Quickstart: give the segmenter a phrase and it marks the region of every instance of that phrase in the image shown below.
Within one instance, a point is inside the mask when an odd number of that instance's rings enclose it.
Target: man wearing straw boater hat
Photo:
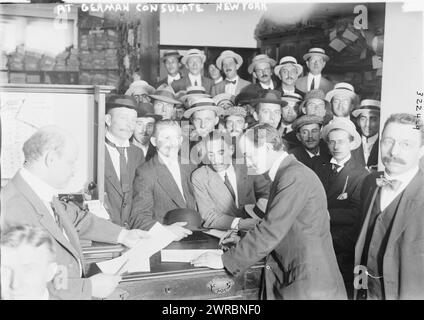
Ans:
[[[348,119],[354,122],[354,118],[352,118],[351,114],[354,109],[359,105],[359,96],[355,93],[354,88],[351,84],[342,82],[338,83],[334,86],[334,89],[328,92],[325,99],[331,104],[331,109],[334,117],[343,117]]]
[[[295,87],[295,84],[299,76],[301,76],[303,72],[303,68],[297,61],[294,57],[290,56],[286,56],[281,58],[279,63],[274,69],[274,73],[282,82],[281,86],[277,89],[282,92],[282,95],[287,94],[291,94],[295,93],[303,96],[303,92]]]
[[[361,137],[362,142],[358,149],[357,149],[352,153],[360,162],[364,166],[370,171],[373,170],[377,170],[378,161],[379,143],[380,108],[381,102],[376,100],[366,99],[361,101],[360,107],[352,112],[352,116],[356,118],[357,123]]]
[[[329,57],[325,54],[325,50],[321,48],[311,48],[303,57],[309,70],[309,74],[305,76],[298,79],[295,84],[297,89],[305,93],[315,89],[320,89],[326,93],[333,89],[333,83],[327,79],[323,77],[321,73],[329,59]]]
[[[243,63],[242,57],[238,54],[230,50],[224,50],[216,60],[216,64],[219,69],[223,71],[226,77],[225,80],[217,84],[212,87],[211,95],[214,96],[219,94],[224,93],[230,94],[234,96],[240,93],[242,89],[252,83],[240,78],[237,73],[238,69],[240,68]]]
[[[133,96],[139,103],[146,103],[150,102],[150,98],[147,96],[151,94],[155,91],[155,88],[148,84],[146,81],[142,80],[138,80],[133,82],[125,93],[125,95],[129,96]]]
[[[173,119],[174,115],[174,106],[182,103],[178,100],[177,100],[174,92],[171,86],[165,84],[159,87],[158,87],[154,94],[149,95],[153,102],[153,106],[155,114],[162,116],[162,119],[166,120],[167,119]]]
[[[159,81],[156,86],[157,87],[161,86],[162,84],[166,84],[171,85],[173,81],[177,81],[177,80],[181,79],[181,75],[180,70],[181,65],[180,60],[182,56],[181,56],[177,50],[167,50],[169,51],[165,51],[162,57],[162,61],[164,64],[165,68],[167,72],[167,76]]]
[[[188,75],[176,81],[172,82],[172,87],[176,93],[183,90],[187,90],[188,87],[195,86],[203,86],[208,94],[210,94],[214,81],[202,75],[202,71],[206,60],[206,56],[198,49],[191,49],[182,57],[181,62],[188,68]]]
[[[327,142],[332,158],[326,165],[321,168],[321,172],[318,173],[326,191],[328,208],[330,215],[330,229],[339,266],[343,276],[349,297],[353,296],[353,271],[354,249],[358,234],[357,225],[361,220],[361,203],[360,194],[363,181],[368,172],[350,153],[361,145],[361,138],[354,125],[351,121],[345,118],[335,118],[322,129],[321,135],[323,140]]]
[[[256,78],[258,82],[249,86],[247,88],[253,85],[260,88],[260,89],[273,90],[278,88],[278,79],[273,79],[273,69],[276,64],[276,61],[265,54],[259,54],[253,58],[252,63],[249,65],[248,70],[249,74],[253,74],[254,78]]]

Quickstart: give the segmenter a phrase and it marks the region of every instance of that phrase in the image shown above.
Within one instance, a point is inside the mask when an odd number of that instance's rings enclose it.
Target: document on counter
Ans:
[[[223,254],[223,250],[217,249],[169,249],[165,250],[161,250],[161,261],[164,262],[190,262],[198,257],[202,254],[208,252]]]
[[[162,249],[167,246],[177,238],[177,236],[166,228],[161,224],[157,222],[147,233],[151,236],[145,239],[141,239],[135,246],[124,253],[124,254],[117,258],[97,263],[102,272],[110,274],[122,274],[126,272],[150,272],[150,264],[149,260],[151,256]]]

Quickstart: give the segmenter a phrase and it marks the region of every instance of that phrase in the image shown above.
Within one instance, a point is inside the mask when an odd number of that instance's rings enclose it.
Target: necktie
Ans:
[[[338,170],[341,166],[337,164],[332,164],[332,170],[334,174],[337,174],[338,172]]]
[[[230,182],[228,177],[227,172],[225,172],[224,181],[224,183],[231,194],[232,197],[235,202],[236,198],[234,190]]]
[[[194,81],[194,86],[198,86],[197,80]]]
[[[314,78],[313,78],[311,83],[310,90],[314,90],[315,86]]]
[[[286,126],[283,131],[283,135],[284,137],[287,133],[288,129]]]
[[[393,191],[397,191],[399,188],[401,184],[401,181],[399,180],[390,180],[384,177],[381,177],[376,179],[376,183],[378,187],[380,187],[389,186]]]
[[[116,148],[119,153],[120,173],[120,178],[121,186],[122,190],[124,193],[129,191],[130,189],[130,182],[125,155],[125,147],[119,147],[117,146],[108,139],[106,137],[106,143],[115,148]]]
[[[232,81],[227,79],[225,80],[227,84],[231,84],[235,85],[236,84],[236,80],[234,80]]]

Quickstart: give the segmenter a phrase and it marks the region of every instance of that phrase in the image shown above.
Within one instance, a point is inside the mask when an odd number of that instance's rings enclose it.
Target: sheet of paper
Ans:
[[[215,237],[219,239],[220,239],[227,234],[227,231],[225,230],[211,229],[207,231],[201,231],[204,233]]]
[[[99,200],[90,200],[84,202],[87,206],[89,211],[98,217],[108,220],[110,220],[110,216],[103,205]]]
[[[181,249],[183,250],[162,250],[161,253],[161,261],[164,262],[190,262],[198,257],[202,254],[208,252],[223,254],[223,251],[219,249],[189,249],[185,250]]]

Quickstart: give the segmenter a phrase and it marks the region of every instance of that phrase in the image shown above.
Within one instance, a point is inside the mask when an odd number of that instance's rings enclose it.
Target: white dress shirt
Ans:
[[[369,137],[361,136],[365,163],[367,163],[372,149],[374,145],[378,139],[378,133],[373,136]]]
[[[236,83],[234,84],[230,83],[226,83],[225,86],[225,93],[227,93],[235,96],[236,94],[236,89],[239,79],[239,78],[237,75],[236,77],[232,79],[227,79],[230,81],[236,81]]]
[[[412,169],[402,174],[395,176],[390,176],[386,171],[384,174],[385,178],[389,180],[397,180],[401,181],[401,184],[397,190],[393,190],[390,186],[387,185],[382,187],[381,193],[380,204],[381,211],[384,211],[390,204],[407,186],[418,172],[419,168],[418,165]]]
[[[282,84],[282,89],[285,95],[286,94],[294,94],[295,92],[295,87],[294,87],[291,89],[285,88]]]
[[[293,132],[292,126],[291,124],[287,125],[286,125],[282,123],[280,125],[280,132],[285,135],[291,132],[292,130]],[[284,130],[286,129],[286,131],[284,134]]]
[[[310,157],[311,158],[315,157],[316,156],[320,156],[320,150],[318,147],[318,152],[315,154],[314,154],[307,149],[305,147],[305,150]]]
[[[275,179],[276,174],[280,165],[284,159],[288,156],[288,153],[284,151],[274,162],[269,171],[268,174],[271,180],[274,181]]]
[[[235,204],[238,209],[238,196],[237,181],[235,171],[233,165],[230,165],[227,169],[217,173],[225,183],[225,174],[227,174],[228,178],[229,181],[234,191],[235,195]],[[232,221],[231,225],[231,229],[238,229],[238,225],[240,220],[240,218],[236,218]]]
[[[347,161],[348,162],[351,158],[351,154],[348,155],[348,156],[339,162],[333,157],[331,158],[330,163],[333,164],[339,165],[341,167],[338,167],[337,172],[340,172],[344,167]]]
[[[195,82],[197,82],[197,86],[202,86],[201,76],[200,74],[195,76],[196,75],[194,75],[190,73],[188,73],[188,76],[190,80],[192,86],[195,86]]]
[[[308,91],[310,87],[312,82],[312,79],[314,79],[314,88],[311,88],[311,90],[320,88],[319,87],[321,78],[321,74],[317,75],[314,75],[310,73],[308,73],[307,80],[307,89]]]
[[[177,158],[174,159],[168,158],[159,153],[158,154],[158,155],[160,159],[166,166],[170,172],[185,202],[186,200],[184,194],[184,193],[182,185],[181,175],[180,166]]]
[[[221,77],[219,78],[215,80],[214,79],[214,84],[221,83],[219,82],[223,81],[223,78]]]
[[[178,75],[172,76],[168,74],[167,77],[167,81],[168,85],[171,85],[173,81],[175,81],[181,79],[181,76],[178,72],[177,74]]]
[[[259,82],[261,87],[264,89],[268,90],[272,90],[274,89],[274,85],[272,80],[270,80],[270,83],[266,85],[261,82]]]
[[[120,155],[117,149],[109,145],[109,144],[105,142],[106,148],[108,149],[111,160],[114,168],[117,175],[118,180],[120,180]],[[120,147],[124,147],[126,148],[130,146],[129,140],[125,141],[125,143],[123,144],[117,141],[117,140],[113,135],[108,132],[110,131],[106,131],[106,137],[113,143],[117,146]],[[127,151],[125,148],[125,157],[128,162],[128,158]]]

